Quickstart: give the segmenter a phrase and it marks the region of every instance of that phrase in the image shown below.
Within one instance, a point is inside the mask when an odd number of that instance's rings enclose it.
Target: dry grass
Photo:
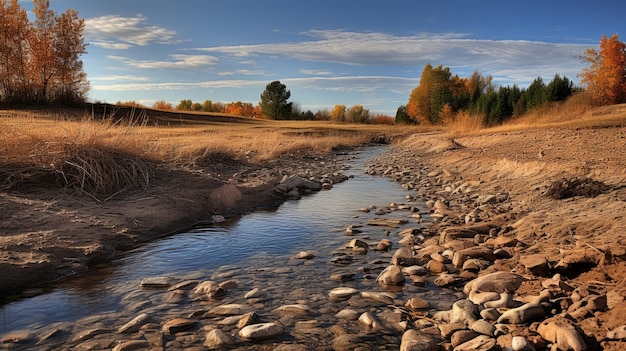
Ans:
[[[78,190],[98,200],[106,200],[128,189],[147,188],[154,177],[158,167],[193,167],[199,164],[205,165],[215,158],[245,159],[249,162],[262,162],[286,153],[300,151],[322,154],[337,148],[368,144],[374,137],[382,134],[387,138],[405,135],[418,129],[414,128],[374,125],[349,125],[324,122],[270,121],[205,116],[199,119],[196,114],[188,122],[180,118],[165,125],[154,125],[144,116],[127,120],[111,118],[96,120],[91,116],[85,116],[77,120],[76,116],[59,113],[0,112],[0,188],[7,189],[25,188],[34,185],[65,187]]]

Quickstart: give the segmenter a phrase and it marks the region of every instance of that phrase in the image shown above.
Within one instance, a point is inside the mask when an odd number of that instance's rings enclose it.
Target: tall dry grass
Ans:
[[[261,162],[295,151],[304,151],[321,154],[341,147],[349,147],[367,144],[376,135],[383,134],[387,137],[406,135],[411,132],[406,126],[356,125],[333,124],[318,122],[239,120],[234,122],[224,119],[214,119],[198,120],[196,115],[191,122],[178,121],[173,125],[151,125],[146,118],[125,120],[110,118],[96,120],[90,115],[77,120],[75,116],[68,117],[61,114],[49,115],[38,113],[0,113],[0,188],[6,189],[31,187],[35,185],[64,187],[77,190],[101,201],[109,199],[129,189],[147,188],[153,180],[159,167],[169,168],[205,165],[214,159],[251,162]]]

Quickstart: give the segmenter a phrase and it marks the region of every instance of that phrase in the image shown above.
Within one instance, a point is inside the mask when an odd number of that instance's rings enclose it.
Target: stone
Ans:
[[[519,307],[507,310],[499,317],[497,321],[498,323],[515,324],[525,324],[531,321],[537,320],[545,317],[545,312],[543,308],[539,305],[532,303],[528,303]]]
[[[473,322],[477,319],[476,314],[477,310],[477,306],[469,300],[463,299],[465,300],[460,300],[454,303],[452,307],[452,314],[450,322],[464,322],[469,324]]]
[[[359,320],[358,319],[360,315],[358,311],[351,309],[344,309],[335,314],[335,316],[339,319],[343,319],[353,321]]]
[[[315,191],[321,191],[322,187],[321,183],[310,180],[297,175],[292,176],[284,178],[281,182],[277,187],[280,191],[287,193],[293,189],[297,189]]]
[[[240,304],[226,304],[224,305],[220,305],[213,308],[207,312],[207,316],[220,316],[237,315],[244,314],[248,308],[247,306]]]
[[[494,301],[498,300],[502,297],[499,293],[491,291],[473,291],[468,294],[468,299],[477,305],[482,305],[490,301]]]
[[[417,265],[412,265],[414,266],[404,267],[402,269],[402,273],[411,276],[424,276],[428,274],[428,270],[425,267]]]
[[[146,313],[142,313],[134,318],[130,321],[118,329],[117,332],[121,334],[130,333],[134,333],[138,331],[141,327],[142,326],[150,321],[150,316]]]
[[[392,242],[388,239],[383,239],[377,244],[376,249],[378,251],[386,251],[390,250],[392,246]]]
[[[309,306],[302,304],[290,304],[288,305],[284,305],[277,308],[271,312],[276,313],[282,316],[288,315],[303,316],[307,316],[316,314],[312,310]]]
[[[626,339],[626,325],[621,325],[623,326],[618,327],[607,332],[607,337],[608,339],[617,340],[622,340]]]
[[[172,284],[173,278],[169,277],[149,277],[142,279],[142,280],[140,284],[142,288],[147,289],[165,289],[169,288]]]
[[[549,263],[546,257],[543,255],[535,254],[537,255],[530,255],[521,257],[519,262],[526,270],[535,275],[544,277],[548,276],[550,270]]]
[[[535,351],[534,347],[525,337],[521,336],[513,336],[511,340],[511,347],[513,351]]]
[[[307,260],[315,258],[315,254],[313,252],[309,251],[302,251],[297,254],[298,255],[293,256],[293,259],[300,259]]]
[[[369,247],[367,243],[359,239],[354,239],[346,246],[354,251],[360,252],[367,253]]]
[[[384,285],[390,285],[399,286],[404,284],[405,278],[399,266],[395,265],[390,265],[381,272],[378,276],[376,280],[379,284]]]
[[[420,261],[418,258],[414,257],[413,253],[411,249],[407,247],[401,247],[395,251],[393,257],[392,255],[391,263],[395,265],[403,266],[403,267],[415,265],[419,265]]]
[[[261,289],[257,288],[254,288],[245,294],[244,297],[246,299],[250,299],[259,297],[261,294]]]
[[[271,338],[281,335],[284,331],[283,327],[275,323],[260,323],[258,324],[249,325],[243,328],[239,331],[239,335],[242,339],[251,340],[259,340]]]
[[[426,268],[431,274],[434,273],[434,274],[446,272],[446,267],[444,263],[440,261],[431,259],[432,260],[429,260],[426,266]]]
[[[125,341],[121,342],[112,349],[112,351],[129,351],[140,350],[145,349],[150,347],[150,345],[148,341],[144,340],[133,340],[129,341]]]
[[[545,320],[539,324],[537,331],[544,339],[555,344],[553,349],[579,351],[587,351],[587,347],[582,337],[576,328],[573,322],[560,316],[555,316]]]
[[[358,321],[361,324],[371,329],[372,329],[376,330],[381,329],[381,325],[379,321],[369,312],[364,312],[359,316]]]
[[[357,289],[349,287],[338,287],[340,288],[336,288],[332,289],[329,293],[329,296],[332,301],[338,301],[347,299],[354,295],[358,294],[359,292]]]
[[[435,278],[434,283],[436,286],[441,287],[446,287],[457,284],[458,283],[462,281],[462,279],[458,275],[445,273],[441,273]]]
[[[407,301],[404,306],[410,309],[415,311],[416,310],[429,309],[430,305],[428,301],[422,298],[418,297],[414,297],[407,300]]]
[[[190,290],[195,288],[199,283],[199,281],[195,280],[186,280],[181,282],[180,282],[173,285],[168,289],[169,291],[184,290]]]
[[[480,316],[484,319],[490,321],[497,321],[497,320],[501,315],[501,313],[495,308],[486,308],[481,311],[480,312]]]
[[[511,294],[507,292],[504,292],[500,294],[500,298],[498,300],[494,300],[488,301],[483,304],[485,308],[512,308],[516,306],[516,305]]]
[[[465,249],[455,252],[453,257],[452,264],[458,268],[462,268],[465,261],[472,258],[476,258],[481,259],[487,261],[494,261],[498,258],[493,254],[493,250],[487,247],[479,246]]]
[[[192,293],[198,295],[205,295],[216,291],[220,288],[219,284],[213,281],[205,281],[195,285],[197,286],[193,289]]]
[[[249,312],[239,317],[237,324],[237,328],[241,329],[246,326],[254,324],[257,324],[262,322],[260,316],[254,312]]]
[[[470,329],[482,335],[485,335],[493,337],[495,336],[496,327],[487,321],[483,319],[479,319],[469,325]]]
[[[371,300],[385,304],[389,305],[393,305],[394,304],[394,300],[392,296],[390,296],[390,294],[382,292],[365,291],[360,293],[362,298]]]
[[[502,271],[483,275],[467,283],[464,287],[463,291],[467,296],[472,291],[476,292],[478,291],[483,292],[485,291],[501,293],[506,292],[512,293],[516,291],[526,279],[518,274]]]
[[[475,338],[480,335],[476,332],[472,330],[462,329],[464,330],[458,330],[453,333],[450,338],[450,342],[452,346],[456,347],[470,340]]]
[[[215,329],[208,332],[205,339],[204,346],[210,349],[220,349],[224,347],[235,343],[234,339],[219,329]]]
[[[438,346],[435,340],[431,337],[425,334],[420,333],[414,329],[408,329],[402,335],[400,347],[400,351],[427,351],[436,350]]]
[[[171,335],[179,332],[186,331],[195,327],[198,323],[194,320],[183,318],[176,318],[171,320],[170,320],[165,323],[162,328],[163,333]]]
[[[480,335],[454,348],[454,351],[492,351],[499,350],[499,346],[497,344],[496,339],[490,337],[486,335]]]
[[[113,330],[105,328],[92,328],[83,331],[73,338],[72,341],[75,342],[88,340],[96,336],[113,332]]]

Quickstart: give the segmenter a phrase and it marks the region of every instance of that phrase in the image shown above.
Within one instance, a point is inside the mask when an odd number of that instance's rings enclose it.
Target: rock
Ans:
[[[483,319],[479,319],[469,325],[470,329],[482,335],[485,335],[493,337],[495,336],[496,327],[491,324],[485,320]]]
[[[332,274],[329,278],[330,280],[340,282],[350,281],[354,280],[355,273],[337,273],[336,274]]]
[[[483,304],[485,308],[512,308],[516,306],[516,305],[511,294],[507,292],[504,292],[500,294],[500,298],[498,300],[494,300],[486,302]]]
[[[358,321],[361,324],[371,329],[372,329],[376,330],[381,329],[381,325],[379,321],[369,312],[364,312],[359,316]]]
[[[626,339],[626,324],[621,326],[607,332],[607,337],[608,339],[617,340],[622,340]]]
[[[237,315],[244,314],[248,308],[244,305],[240,304],[226,304],[224,305],[220,305],[213,308],[207,312],[207,316],[220,316]]]
[[[450,322],[464,322],[469,324],[473,322],[477,319],[476,314],[477,310],[477,306],[469,300],[459,300],[453,304],[452,309],[452,314]]]
[[[149,289],[165,289],[169,288],[172,284],[173,278],[169,277],[150,277],[142,279],[142,280],[140,284],[142,288]]]
[[[340,287],[338,288],[333,289],[329,292],[329,296],[332,301],[336,301],[343,300],[347,299],[354,295],[358,294],[359,292],[357,289],[349,287]]]
[[[350,249],[359,253],[367,253],[367,252],[369,248],[368,244],[363,241],[359,239],[354,239],[350,241],[350,243],[346,246]]]
[[[480,335],[454,348],[454,351],[495,351],[500,349],[495,339],[485,335]]]
[[[548,260],[545,256],[536,254],[537,255],[532,255],[524,256],[520,258],[520,264],[524,266],[524,268],[534,275],[543,277],[548,276],[550,268]]]
[[[284,178],[281,182],[277,187],[281,192],[287,193],[293,189],[297,189],[315,191],[321,191],[322,187],[321,183],[309,180],[297,175],[295,175],[290,177]]]
[[[569,307],[567,311],[569,315],[577,319],[582,319],[596,311],[604,311],[607,307],[607,297],[606,293],[601,295],[589,295],[576,302]]]
[[[556,347],[560,350],[586,351],[587,347],[582,337],[573,323],[569,320],[559,316],[555,316],[547,319],[540,323],[537,329],[537,331],[544,339],[556,344]]]
[[[392,242],[388,239],[382,239],[377,245],[376,250],[379,251],[386,251],[390,250],[392,246]]]
[[[439,324],[437,326],[440,331],[442,338],[446,339],[450,338],[453,334],[459,331],[467,329],[466,328],[466,324],[463,322],[455,322],[453,323]]]
[[[427,335],[420,333],[414,329],[409,329],[403,333],[400,346],[400,351],[429,351],[437,349],[437,344],[435,340],[431,337]]]
[[[466,295],[473,291],[476,292],[482,292],[487,291],[500,293],[507,292],[512,293],[516,291],[525,279],[524,277],[513,273],[500,271],[494,273],[483,275],[467,283],[463,290]]]
[[[531,321],[537,320],[545,317],[545,312],[543,308],[539,305],[532,303],[528,303],[519,307],[511,309],[506,311],[498,318],[497,323],[516,324],[525,324]]]
[[[501,315],[501,314],[497,309],[493,308],[486,308],[480,312],[480,316],[484,319],[490,321],[496,321]]]
[[[391,260],[391,264],[407,267],[405,266],[419,265],[420,261],[418,258],[414,257],[413,253],[411,249],[407,247],[402,247],[396,250]]]
[[[133,340],[129,341],[125,341],[121,342],[112,349],[112,351],[129,351],[140,350],[145,349],[150,347],[150,345],[148,341],[144,340]]]
[[[261,323],[262,321],[259,315],[254,312],[248,312],[240,317],[237,323],[237,326],[240,330],[244,327],[249,325]]]
[[[335,314],[335,316],[339,319],[343,319],[348,320],[355,321],[359,318],[360,314],[358,311],[351,309],[344,309]]]
[[[441,287],[447,287],[458,283],[462,281],[463,279],[458,276],[459,275],[445,273],[441,273],[435,278],[434,283],[436,286]]]
[[[453,257],[452,264],[458,268],[462,268],[464,262],[471,258],[475,258],[482,259],[486,261],[494,261],[498,258],[494,254],[492,249],[485,247],[479,246],[465,249],[455,252]]]
[[[163,333],[172,335],[173,334],[184,331],[194,328],[198,323],[194,320],[183,318],[176,318],[166,322],[162,327]]]
[[[113,330],[105,328],[92,328],[83,331],[73,338],[72,341],[75,342],[88,340],[96,336],[113,332]]]
[[[2,337],[1,342],[4,344],[12,343],[15,344],[24,343],[31,339],[31,335],[30,332],[26,331],[15,331],[7,334]],[[77,340],[76,337],[75,340]]]
[[[215,329],[208,332],[205,339],[204,346],[210,349],[220,349],[224,347],[232,344],[235,342],[233,338],[225,333],[219,329]]]
[[[407,300],[407,301],[404,306],[412,310],[419,310],[426,309],[430,308],[430,305],[428,301],[422,298],[418,297],[414,297]]]
[[[357,335],[348,334],[340,335],[333,339],[331,345],[333,350],[338,351],[349,351],[358,350],[361,345],[362,339]]]
[[[390,265],[381,272],[377,278],[377,282],[382,285],[390,285],[399,286],[404,284],[405,278],[400,268],[396,265]]]
[[[142,326],[150,321],[150,316],[146,313],[142,313],[134,318],[130,321],[118,329],[117,332],[121,334],[128,333],[134,333],[138,331],[141,327]]]
[[[261,290],[258,288],[254,288],[245,294],[244,297],[246,299],[250,299],[259,297],[261,294]]]
[[[402,272],[407,275],[412,276],[424,276],[428,274],[428,270],[424,267],[423,266],[413,265],[414,266],[404,267],[402,268]]]
[[[450,338],[450,341],[453,346],[456,347],[480,335],[478,333],[472,330],[462,329],[464,330],[458,330],[453,333]]]
[[[219,284],[213,281],[205,281],[196,285],[196,286],[192,292],[193,294],[200,295],[204,295],[215,292],[220,288]]]
[[[173,285],[168,289],[169,291],[184,290],[190,290],[195,288],[199,283],[199,281],[195,280],[186,280],[181,282],[180,282]]]
[[[428,263],[427,262],[426,269],[432,274],[443,273],[447,271],[444,263],[440,261],[431,259]]]
[[[284,332],[283,327],[275,323],[260,323],[246,326],[239,331],[239,336],[244,339],[249,340],[259,340],[271,338],[281,335]]]
[[[362,298],[371,300],[385,304],[389,305],[393,305],[394,303],[394,299],[388,293],[380,292],[365,291],[360,294]]]
[[[272,311],[272,312],[283,316],[287,315],[306,316],[315,314],[312,309],[308,306],[303,304],[290,304],[288,305],[284,305],[277,308]]]
[[[513,336],[511,342],[511,348],[515,351],[535,351],[534,347],[525,337],[521,336]]]
[[[307,260],[315,258],[315,254],[313,252],[309,251],[302,251],[297,254],[298,255],[293,256],[293,259],[302,259]]]
[[[477,305],[482,305],[490,301],[496,301],[500,299],[501,298],[501,294],[491,291],[473,291],[469,293],[468,299]]]
[[[348,225],[350,226],[346,227],[346,233],[350,236],[354,234],[358,234],[362,232],[363,231],[357,228],[360,226],[354,225]]]
[[[565,282],[561,279],[561,275],[557,272],[552,278],[546,279],[541,283],[544,288],[550,290],[551,292],[555,292],[559,293],[562,292],[570,292],[574,290],[574,288]]]

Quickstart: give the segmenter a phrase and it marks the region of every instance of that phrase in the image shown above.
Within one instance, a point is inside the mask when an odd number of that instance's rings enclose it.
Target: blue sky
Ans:
[[[624,33],[626,6],[622,0],[602,1],[483,1],[359,0],[180,0],[176,1],[118,0],[51,0],[51,8],[59,12],[72,7],[85,19],[88,54],[83,56],[84,67],[91,85],[89,99],[110,102],[133,100],[149,105],[161,99],[176,105],[182,98],[200,102],[207,100],[226,102],[237,101],[257,103],[267,83],[278,79],[292,92],[291,99],[304,110],[332,109],[335,104],[362,105],[372,112],[394,115],[398,106],[405,104],[412,89],[419,84],[419,77],[425,64],[448,66],[453,73],[465,77],[477,69],[484,75],[493,75],[495,84],[526,86],[538,76],[549,82],[557,72],[578,83],[577,74],[588,65],[577,58],[587,48],[597,48],[601,36]],[[22,5],[30,10],[32,2],[23,0]]]

